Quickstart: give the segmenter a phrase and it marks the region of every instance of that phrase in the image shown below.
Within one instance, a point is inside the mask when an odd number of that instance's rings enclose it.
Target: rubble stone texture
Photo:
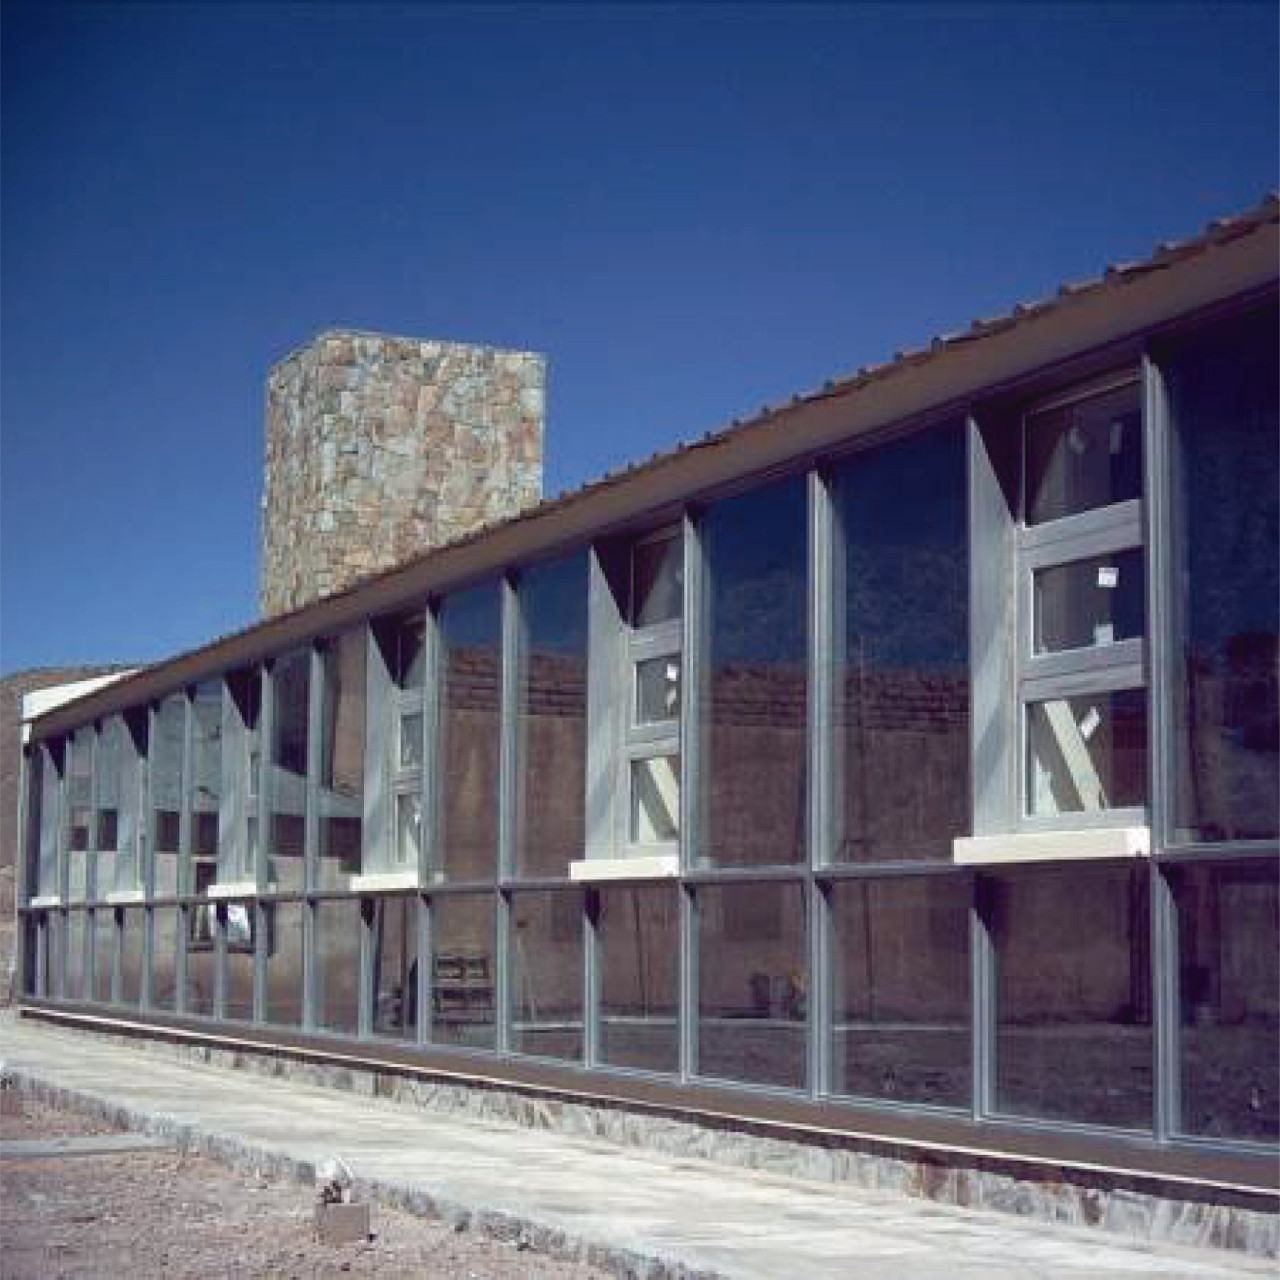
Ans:
[[[523,511],[541,499],[545,361],[540,355],[451,342],[409,339],[331,330],[277,364],[268,378],[262,537],[261,607],[265,616],[278,615],[340,590],[357,579]]]

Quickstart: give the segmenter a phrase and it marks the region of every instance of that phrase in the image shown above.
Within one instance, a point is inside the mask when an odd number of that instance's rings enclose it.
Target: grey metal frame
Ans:
[[[1166,869],[1189,860],[1277,856],[1273,842],[1170,847],[1170,647],[1177,604],[1170,541],[1170,428],[1160,363],[1151,354],[1143,358],[1145,500],[1105,514],[1018,533],[1006,510],[998,459],[991,458],[978,407],[968,422],[974,835],[1036,828],[1021,816],[1022,753],[1018,711],[1028,693],[1147,685],[1149,708],[1150,816],[1155,846],[1150,878],[1155,1084],[1154,1141],[1171,1146],[1244,1153],[1268,1149],[1257,1144],[1189,1138],[1182,1130],[1179,1098],[1178,921]],[[995,1104],[995,964],[984,875],[944,864],[835,864],[831,842],[837,759],[833,722],[838,651],[836,537],[826,458],[801,461],[808,489],[807,859],[803,866],[714,869],[701,856],[699,769],[707,624],[699,509],[691,506],[679,517],[685,560],[682,699],[678,741],[682,767],[679,902],[680,977],[679,1070],[672,1084],[704,1084],[698,1069],[698,892],[703,885],[760,882],[801,886],[807,922],[808,1003],[806,1097],[834,1107],[853,1102],[868,1113],[894,1114],[902,1106],[833,1094],[830,889],[837,881],[912,875],[962,876],[971,884],[970,939],[972,1123],[998,1123],[1010,1132],[1085,1132],[1114,1138],[1115,1130],[999,1117]],[[584,893],[569,881],[521,878],[515,859],[520,615],[516,569],[502,576],[502,672],[499,840],[494,878],[479,884],[431,884],[432,865],[439,853],[439,646],[437,610],[423,600],[424,650],[422,803],[424,835],[414,911],[418,966],[413,1044],[459,1060],[534,1061],[511,1050],[511,894],[535,888]],[[1146,639],[1067,659],[1030,657],[1026,626],[1030,573],[1037,567],[1134,544],[1135,529],[1148,557]],[[301,901],[308,922],[321,900],[372,895],[320,889],[316,873],[320,737],[325,671],[312,640],[304,888],[296,894],[277,891],[269,883],[272,680],[269,662],[260,667],[256,854],[252,869],[245,866],[248,742],[225,733],[220,821],[240,872],[251,871],[256,890],[248,904],[256,925],[254,1021],[265,1030],[268,914],[275,901]],[[496,1048],[493,1053],[434,1045],[430,981],[434,901],[477,890],[490,896],[494,911]],[[147,865],[148,921],[159,904],[179,910],[175,1014],[186,1013],[186,960],[192,914],[200,905],[192,876],[194,711],[187,698],[183,742],[178,895],[159,899]],[[111,1000],[119,1000],[121,942],[118,912],[103,901],[111,887],[97,883],[98,743],[95,733],[91,767],[92,827],[83,913],[86,991],[93,994],[97,914],[112,911]],[[583,913],[584,1065],[620,1081],[645,1074],[603,1066],[599,1056],[597,894],[586,890]],[[371,943],[367,906],[361,913],[359,1041],[372,1037]],[[315,1031],[316,934],[309,922],[303,931],[304,1032]],[[214,1020],[225,1017],[227,947],[225,905],[216,907]],[[146,929],[142,1009],[151,1006],[155,937]],[[734,1083],[734,1094],[767,1098],[795,1092]],[[1107,812],[1107,821],[1146,820],[1145,810]],[[58,870],[65,897],[67,850],[64,830]],[[24,838],[22,901],[31,895]],[[371,696],[366,705],[367,726],[383,713]],[[72,931],[46,917],[66,947]],[[397,780],[378,774],[392,797]],[[231,699],[224,683],[224,726]],[[24,761],[24,797],[32,783]],[[1076,825],[1064,814],[1052,826]]]

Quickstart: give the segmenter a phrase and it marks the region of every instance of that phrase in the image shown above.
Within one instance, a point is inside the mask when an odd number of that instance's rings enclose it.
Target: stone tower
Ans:
[[[274,366],[268,379],[262,533],[261,608],[266,617],[282,613],[339,590],[356,579],[521,511],[541,499],[545,360],[539,355],[450,342],[408,339],[340,330],[324,333]]]

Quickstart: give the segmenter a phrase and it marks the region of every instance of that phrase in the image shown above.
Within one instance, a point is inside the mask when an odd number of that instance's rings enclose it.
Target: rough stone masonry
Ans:
[[[339,590],[359,578],[456,539],[535,504],[541,497],[545,362],[541,355],[474,345],[337,330],[326,332],[276,365],[268,377],[262,537],[261,607],[265,617],[283,613]]]

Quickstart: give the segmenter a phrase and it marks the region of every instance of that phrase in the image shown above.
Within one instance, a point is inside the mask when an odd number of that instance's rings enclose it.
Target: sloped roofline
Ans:
[[[250,663],[320,634],[339,631],[371,614],[390,612],[498,570],[662,515],[749,475],[772,471],[906,422],[961,412],[970,400],[1068,362],[1181,322],[1194,314],[1274,289],[1280,273],[1280,196],[1272,192],[1259,205],[1239,215],[1217,219],[1191,239],[1163,243],[1143,262],[1111,265],[1095,280],[1061,286],[1054,297],[1018,305],[1000,318],[975,320],[966,331],[938,336],[921,348],[906,350],[741,421],[622,469],[436,549],[360,579],[340,591],[151,666],[39,718],[32,726],[34,738],[51,736],[112,712],[163,696],[206,676]]]

